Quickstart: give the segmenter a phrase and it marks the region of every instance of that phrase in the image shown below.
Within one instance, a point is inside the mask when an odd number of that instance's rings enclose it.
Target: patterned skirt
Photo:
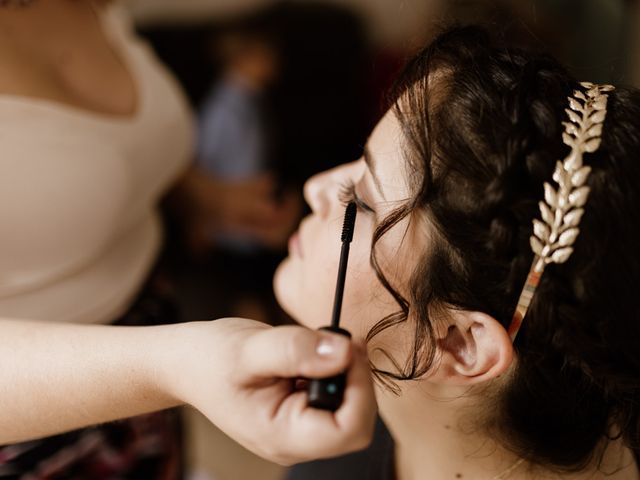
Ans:
[[[177,480],[183,477],[182,425],[178,409],[170,409],[97,426],[82,429],[46,438],[10,445],[0,446],[0,480],[78,480],[82,479],[103,480],[141,479],[148,480]],[[174,323],[178,320],[177,309],[167,289],[154,277],[147,285],[130,310],[113,324],[120,325],[148,325]]]

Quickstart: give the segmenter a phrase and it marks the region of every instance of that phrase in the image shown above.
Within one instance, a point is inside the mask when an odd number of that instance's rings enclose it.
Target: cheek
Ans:
[[[310,328],[318,328],[330,325],[332,315],[341,245],[337,241],[337,247],[333,249],[324,248],[320,249],[302,259],[298,257],[290,257],[284,260],[277,269],[274,279],[274,288],[278,302],[287,313],[300,323]],[[373,321],[381,319],[378,301],[381,296],[381,288],[369,263],[369,251],[358,247],[360,243],[354,242],[350,252],[341,315],[340,325],[350,331],[355,338],[360,339],[365,337]]]
[[[369,252],[352,251],[349,260],[340,321],[340,325],[349,331],[357,339],[364,338],[370,326],[370,321],[375,315],[374,309],[376,293],[376,282],[375,275],[369,263]]]
[[[305,243],[305,257],[290,256],[281,263],[276,271],[274,278],[274,289],[278,302],[285,311],[298,322],[311,328],[319,328],[330,324],[339,256],[339,250],[323,247],[326,245],[316,235],[316,243],[312,246],[309,242]],[[324,246],[320,248],[311,248],[317,246]]]
[[[351,331],[355,338],[365,338],[375,324],[389,316],[401,312],[401,307],[390,292],[383,286],[370,263],[370,256],[368,250],[366,255],[358,258],[356,267],[352,271],[352,277],[345,290],[345,302],[343,306],[343,318],[342,323]],[[394,290],[406,299],[411,298],[408,291],[409,279],[419,251],[414,248],[413,233],[411,229],[407,230],[407,224],[402,222],[385,234],[376,245],[376,258],[384,276]],[[379,336],[374,344],[382,340],[387,347],[402,343],[400,339],[413,338],[401,329],[393,326],[388,332],[391,336]]]
[[[293,316],[291,305],[291,293],[288,287],[289,270],[292,268],[291,264],[291,260],[288,256],[279,264],[274,274],[273,281],[273,288],[276,299],[281,308],[286,311],[287,314]]]
[[[305,257],[290,257],[281,263],[274,277],[274,288],[278,302],[287,313],[300,323],[310,328],[319,328],[330,324],[333,307],[340,251],[339,235],[341,225],[336,225],[326,231],[322,228],[315,230],[312,238],[310,230],[306,230]],[[356,227],[356,237],[351,245],[341,315],[340,325],[351,332],[355,340],[363,340],[373,325],[386,316],[397,311],[399,307],[380,283],[370,263],[370,252],[369,248],[372,229],[364,222]],[[313,245],[309,239],[314,238]]]

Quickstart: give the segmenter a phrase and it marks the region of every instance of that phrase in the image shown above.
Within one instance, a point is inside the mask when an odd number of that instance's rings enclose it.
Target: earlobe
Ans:
[[[448,383],[458,385],[471,385],[489,381],[506,372],[513,360],[513,347],[507,332],[503,326],[491,316],[480,312],[452,311],[448,317],[450,321],[447,329],[437,341],[440,361],[433,378]]]

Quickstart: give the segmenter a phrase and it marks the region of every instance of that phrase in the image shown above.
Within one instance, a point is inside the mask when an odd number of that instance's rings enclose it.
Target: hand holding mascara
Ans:
[[[342,304],[350,246],[353,236],[357,211],[355,203],[351,202],[346,208],[341,238],[342,243],[332,317],[331,325],[320,330],[327,330],[350,337],[352,336],[348,331],[339,327]],[[332,377],[321,379],[311,379],[308,386],[308,405],[315,408],[332,411],[336,411],[342,403],[346,382],[346,375],[343,373]]]

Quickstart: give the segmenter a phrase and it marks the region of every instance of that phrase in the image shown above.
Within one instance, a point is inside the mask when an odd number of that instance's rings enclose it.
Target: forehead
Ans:
[[[372,172],[381,187],[385,200],[390,201],[404,200],[407,196],[406,167],[403,155],[403,136],[398,119],[393,110],[389,110],[380,121],[372,132],[367,144]]]

